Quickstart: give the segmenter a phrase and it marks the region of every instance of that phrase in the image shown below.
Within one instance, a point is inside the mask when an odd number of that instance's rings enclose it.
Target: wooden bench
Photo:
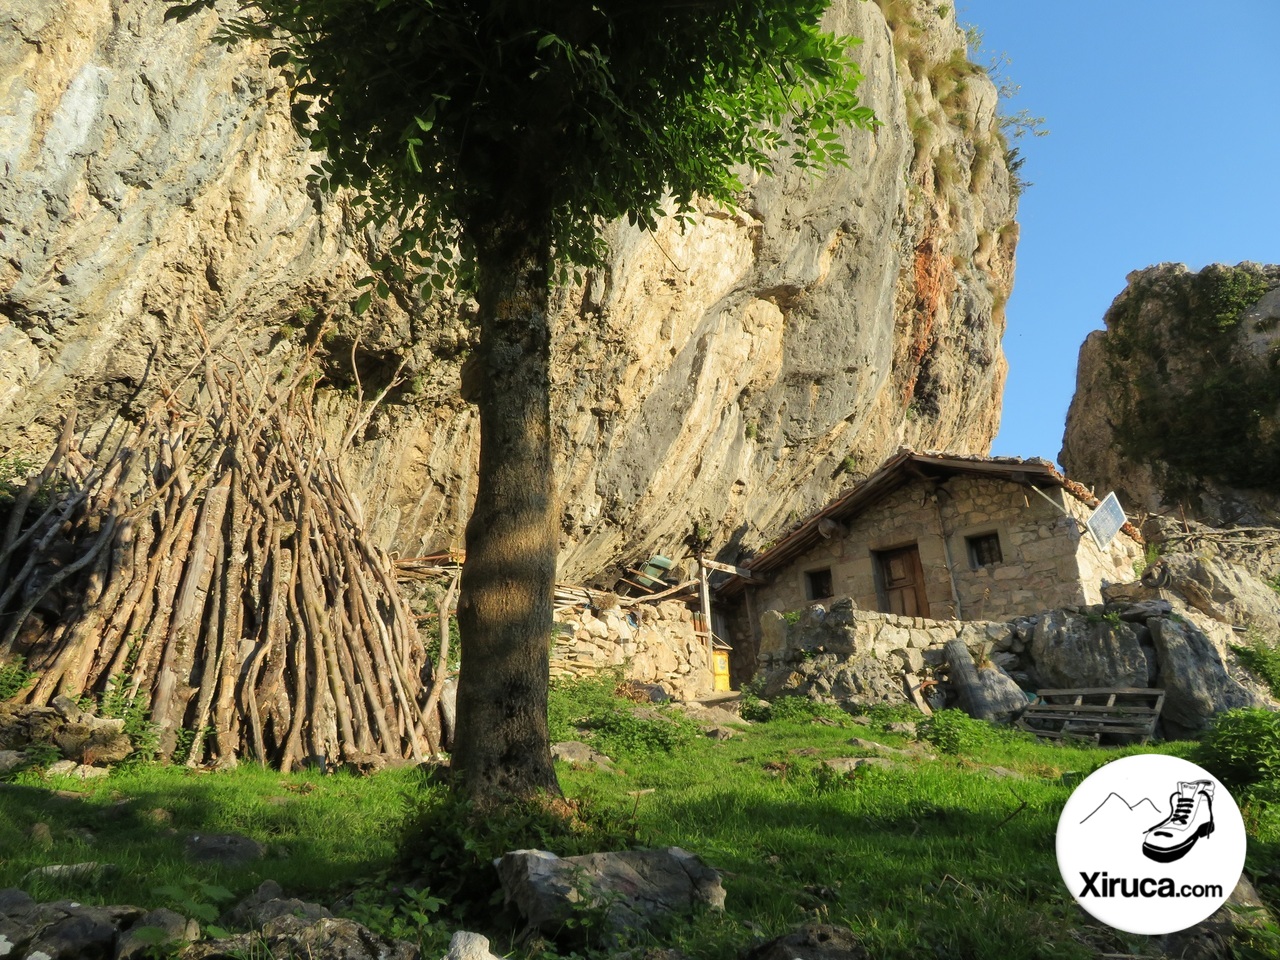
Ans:
[[[1146,743],[1153,734],[1164,701],[1164,690],[1148,688],[1078,688],[1037,690],[1037,702],[1030,704],[1016,722],[1016,726],[1033,733],[1038,737],[1060,740],[1081,740],[1099,743],[1103,736],[1124,738],[1124,742]]]

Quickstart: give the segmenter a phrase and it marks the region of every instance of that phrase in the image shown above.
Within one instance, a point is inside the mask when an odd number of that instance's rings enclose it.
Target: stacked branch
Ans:
[[[0,661],[22,654],[39,679],[22,694],[29,703],[124,688],[148,705],[167,757],[181,744],[187,763],[230,764],[245,756],[286,769],[308,761],[368,763],[377,757],[420,760],[439,749],[438,690],[411,612],[399,592],[394,562],[365,536],[362,511],[343,479],[340,451],[327,451],[311,412],[315,377],[308,362],[286,383],[271,383],[257,371],[209,356],[199,388],[169,389],[138,423],[117,432],[90,453],[70,418],[48,463],[11,502],[0,548]],[[363,422],[358,416],[343,445]]]

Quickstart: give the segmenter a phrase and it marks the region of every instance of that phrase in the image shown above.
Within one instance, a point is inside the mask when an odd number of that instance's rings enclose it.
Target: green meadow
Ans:
[[[712,741],[672,709],[633,712],[634,705],[613,696],[611,680],[557,687],[550,716],[554,736],[589,740],[614,760],[614,770],[559,768],[561,783],[576,812],[569,824],[536,810],[495,820],[462,808],[431,773],[406,767],[369,775],[283,774],[247,764],[227,773],[128,763],[101,781],[49,781],[32,768],[0,784],[0,887],[17,886],[40,898],[177,907],[208,923],[220,909],[270,877],[295,896],[331,905],[385,933],[421,941],[426,957],[443,954],[451,931],[464,927],[490,934],[496,951],[524,956],[602,956],[633,946],[675,946],[691,958],[732,958],[752,944],[810,921],[848,926],[876,958],[1087,958],[1103,954],[1158,955],[1149,942],[1096,924],[1077,907],[1061,882],[1054,856],[1055,825],[1074,783],[1113,758],[1153,750],[1203,760],[1199,745],[1183,742],[1124,748],[1048,745],[947,711],[912,736],[885,729],[909,715],[888,709],[857,718],[807,701],[783,702],[728,740]],[[502,911],[488,859],[517,845],[546,847],[564,855],[623,845],[683,847],[723,871],[726,911],[681,919],[632,943],[613,942],[597,929],[591,909],[556,942],[520,938],[517,922]],[[1266,782],[1239,790],[1250,838],[1248,870],[1265,898],[1274,901],[1280,874],[1280,804]],[[265,847],[264,857],[242,867],[188,863],[184,838],[199,832],[244,834]],[[77,879],[23,878],[40,866],[86,862],[115,864],[117,872]],[[846,773],[827,766],[825,759],[881,757]],[[1255,950],[1265,957],[1276,943],[1274,926],[1254,933]]]

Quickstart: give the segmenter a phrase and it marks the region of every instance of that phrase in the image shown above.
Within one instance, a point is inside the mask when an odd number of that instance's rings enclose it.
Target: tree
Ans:
[[[458,784],[473,797],[558,792],[545,723],[558,528],[550,450],[549,290],[574,268],[599,262],[602,224],[620,216],[651,229],[666,211],[688,218],[699,196],[730,206],[741,191],[739,169],[766,170],[779,152],[805,168],[847,163],[840,128],[877,122],[855,95],[861,75],[849,52],[856,39],[831,37],[817,25],[830,0],[491,0],[238,0],[241,16],[222,25],[221,40],[266,39],[274,43],[271,64],[294,71],[294,120],[323,155],[316,177],[326,189],[353,191],[369,225],[395,227],[398,247],[356,304],[362,310],[393,281],[472,285],[478,302],[479,348],[464,374],[464,394],[480,411],[481,448],[476,504],[468,525],[459,608],[462,653],[454,766]],[[213,5],[213,0],[172,7],[168,16],[183,18]]]

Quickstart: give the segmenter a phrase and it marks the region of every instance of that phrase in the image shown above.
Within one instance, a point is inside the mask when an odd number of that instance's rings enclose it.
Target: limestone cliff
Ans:
[[[1280,524],[1280,267],[1245,263],[1232,267],[1214,264],[1195,274],[1180,264],[1163,264],[1134,272],[1104,318],[1107,329],[1091,333],[1080,350],[1076,393],[1069,411],[1060,461],[1072,476],[1101,490],[1114,489],[1130,512],[1172,512],[1215,524]]]
[[[696,516],[710,523],[717,546],[760,542],[901,444],[985,453],[996,430],[1005,367],[999,344],[1013,268],[1016,194],[1007,172],[992,83],[969,62],[951,8],[906,0],[841,0],[829,15],[829,27],[862,37],[863,97],[884,123],[878,131],[848,134],[853,166],[817,180],[789,170],[750,185],[737,211],[714,211],[686,231],[667,223],[652,235],[619,225],[609,227],[610,261],[559,297],[554,385],[566,576],[584,576],[653,549],[674,549]],[[379,390],[403,360],[404,380],[356,437],[348,468],[380,539],[407,554],[459,546],[470,504],[477,435],[473,413],[458,395],[458,370],[471,344],[466,302],[421,303],[402,291],[358,324],[346,307],[377,241],[353,228],[340,201],[317,194],[305,181],[313,159],[289,123],[289,78],[268,67],[262,48],[223,49],[210,42],[218,17],[207,12],[181,25],[163,22],[164,0],[11,0],[0,17],[0,454],[46,452],[65,413],[76,407],[82,424],[102,424],[189,368],[204,337],[222,349],[283,370],[321,324],[330,324],[320,415],[336,438],[345,432],[358,390]]]

